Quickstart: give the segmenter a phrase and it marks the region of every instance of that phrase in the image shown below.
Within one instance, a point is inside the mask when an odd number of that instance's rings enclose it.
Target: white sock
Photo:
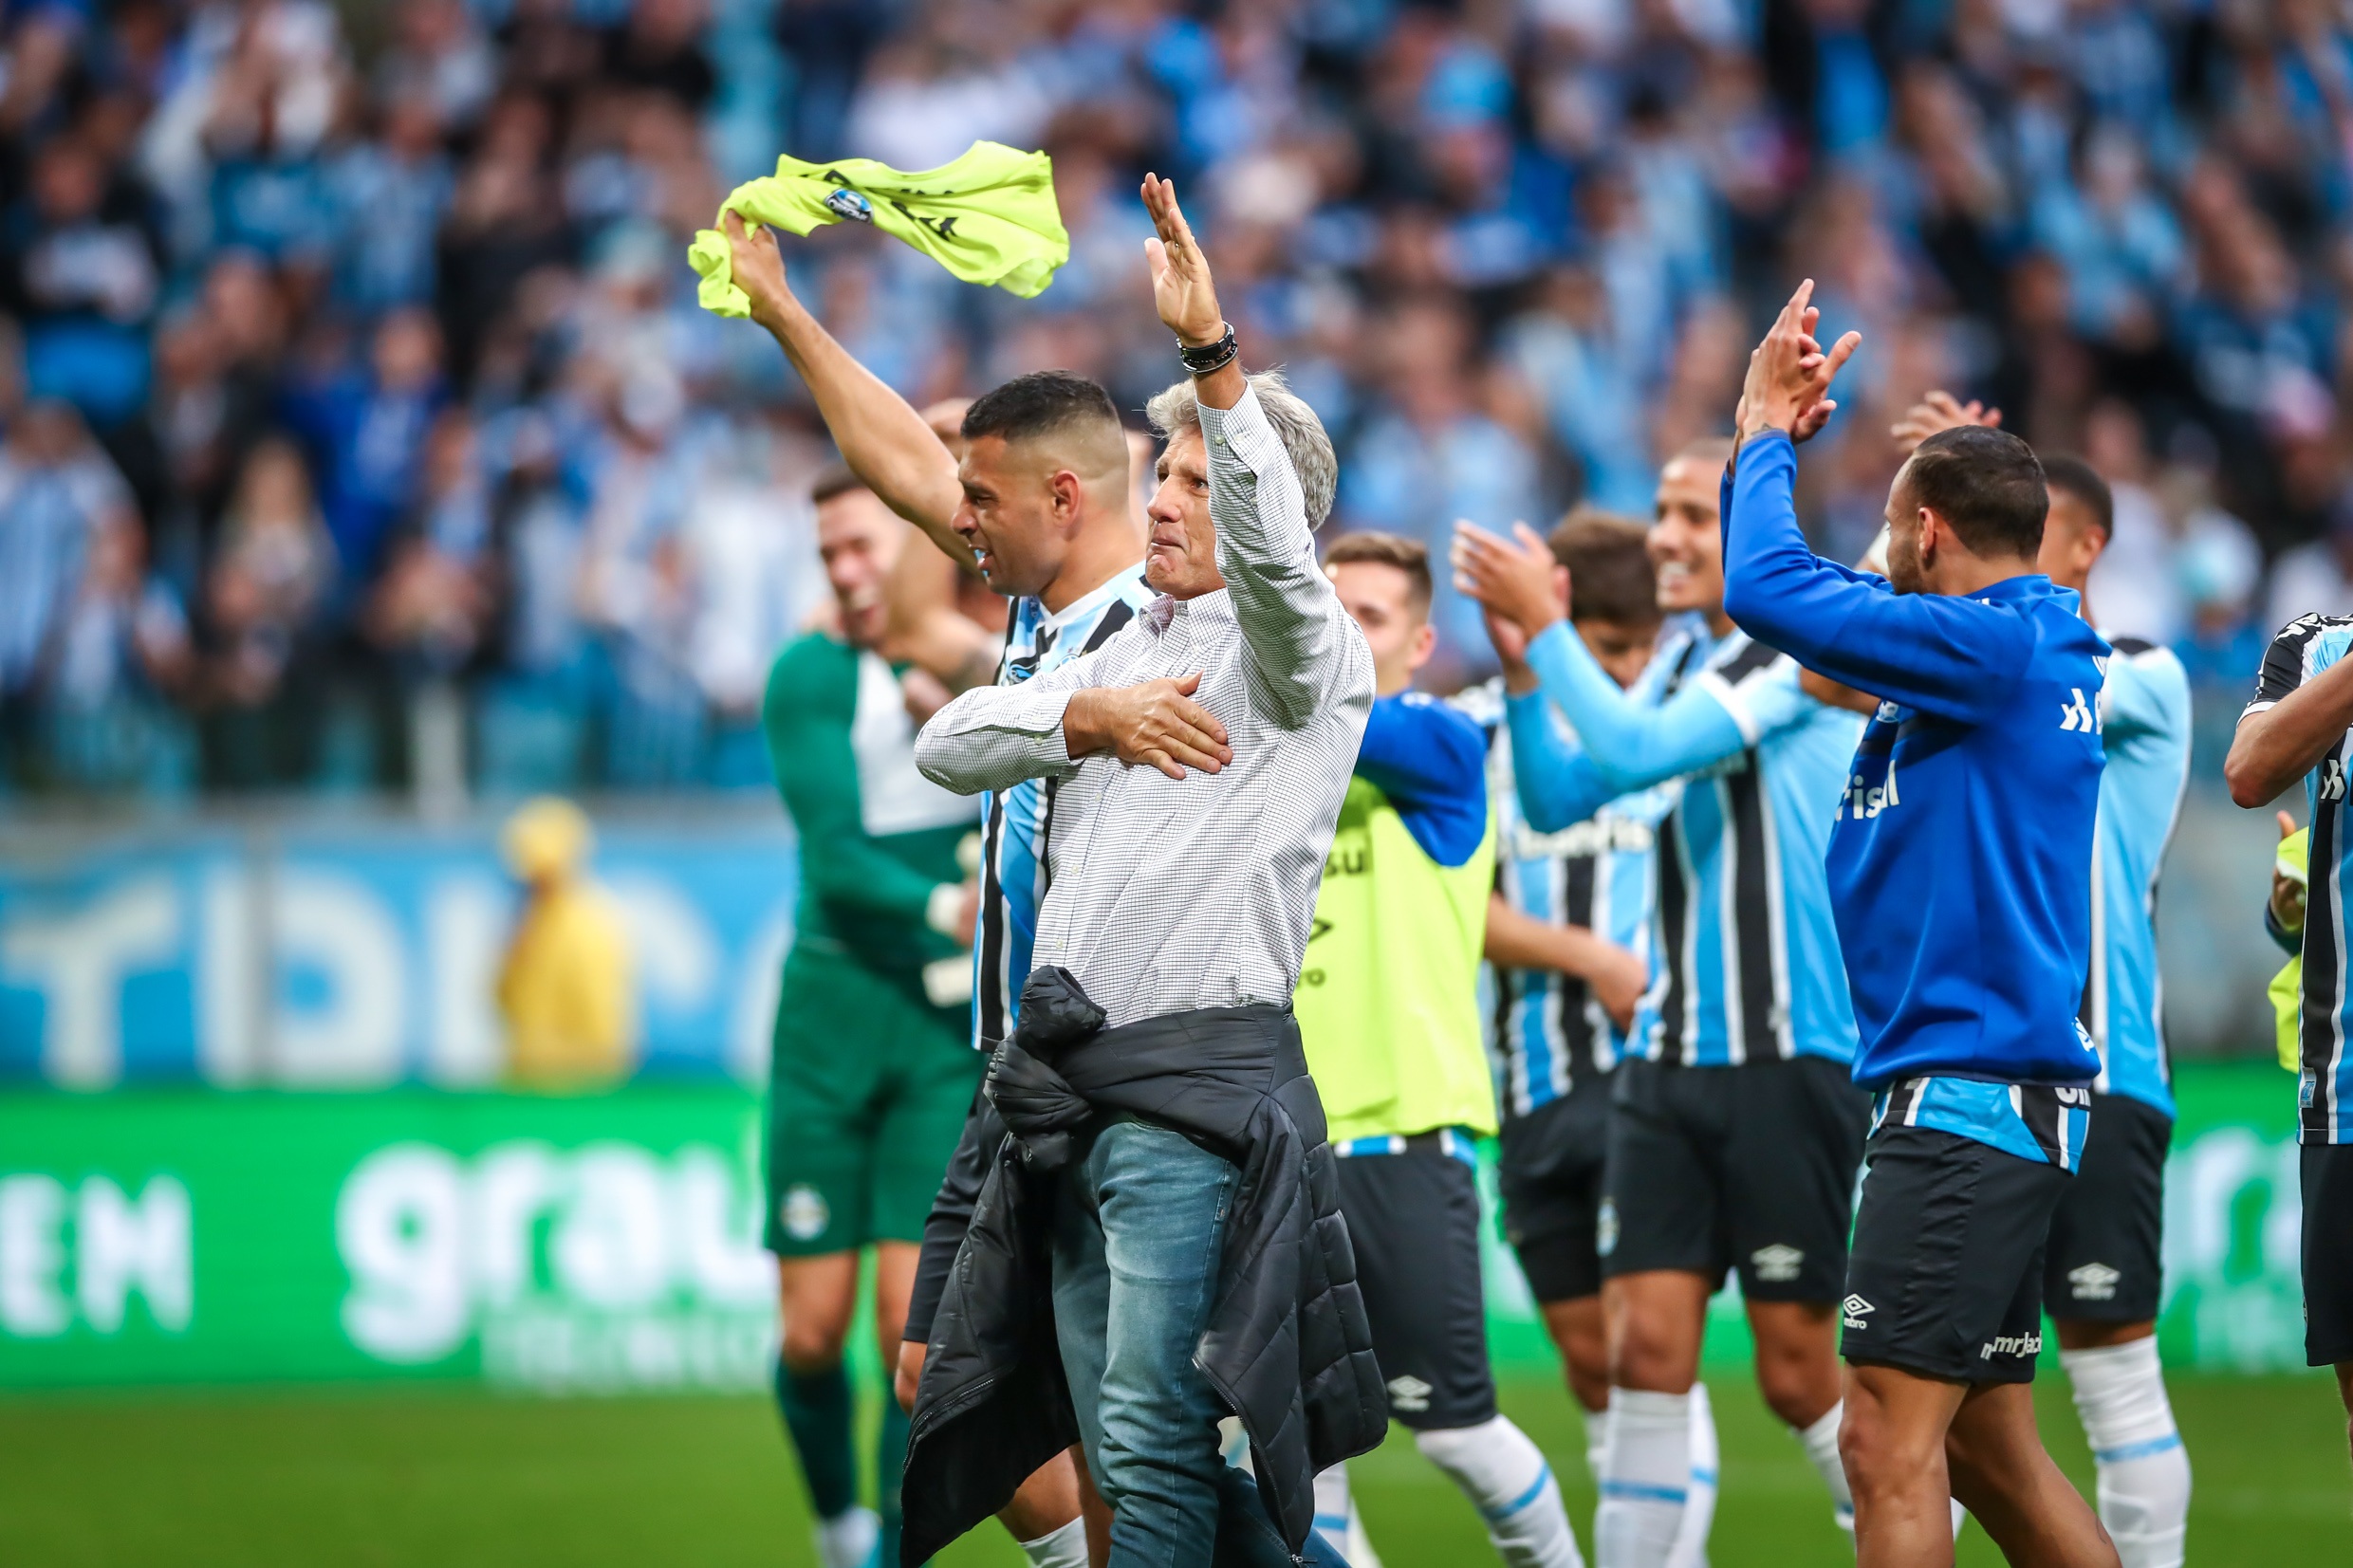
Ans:
[[[821,1568],[863,1568],[873,1556],[880,1537],[880,1522],[877,1512],[862,1505],[855,1505],[831,1518],[819,1521],[816,1529],[817,1555]]]
[[[1949,1500],[1954,1538],[1957,1540],[1969,1517],[1968,1511],[1956,1499]]]
[[[2192,1489],[2191,1467],[2172,1414],[2154,1337],[2103,1348],[2061,1352],[2060,1360],[2072,1385],[2074,1399],[2096,1461],[2098,1511],[2115,1544],[2122,1568],[2177,1568],[2183,1562],[2187,1510]]]
[[[1843,1400],[1814,1423],[1798,1433],[1807,1456],[1823,1479],[1834,1503],[1834,1517],[1838,1526],[1851,1537],[1855,1530],[1853,1499],[1839,1452],[1838,1437],[1843,1412]]]
[[[1072,1520],[1060,1528],[1034,1540],[1017,1542],[1032,1568],[1088,1568],[1089,1561],[1084,1517]]]
[[[1607,1439],[1608,1412],[1606,1407],[1601,1411],[1583,1411],[1585,1438],[1585,1454],[1589,1475],[1598,1489],[1601,1481]]]
[[[1372,1547],[1354,1502],[1344,1463],[1319,1473],[1314,1482],[1315,1509],[1312,1529],[1351,1568],[1381,1568],[1380,1559]]]
[[[1676,1542],[1688,1494],[1690,1461],[1690,1394],[1612,1389],[1595,1535],[1598,1568],[1663,1568]]]
[[[1499,1413],[1476,1427],[1416,1432],[1415,1443],[1425,1457],[1455,1482],[1487,1522],[1490,1540],[1509,1568],[1584,1568],[1583,1558],[1566,1518],[1559,1487],[1543,1455],[1530,1439],[1509,1419]]]
[[[1720,1459],[1711,1403],[1704,1383],[1695,1382],[1690,1392],[1689,1438],[1689,1478],[1684,1513],[1668,1561],[1668,1568],[1707,1568],[1706,1549],[1716,1498]]]

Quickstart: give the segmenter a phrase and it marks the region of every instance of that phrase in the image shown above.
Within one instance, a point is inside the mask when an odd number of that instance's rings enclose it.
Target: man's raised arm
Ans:
[[[1369,656],[1354,658],[1362,637],[1337,606],[1337,595],[1316,563],[1303,479],[1257,393],[1234,358],[1194,378],[1210,482],[1210,512],[1216,527],[1216,560],[1260,683],[1286,727],[1302,726],[1343,692],[1361,686],[1369,704]],[[1200,350],[1217,344],[1227,333],[1207,263],[1168,182],[1148,175],[1142,193],[1158,234],[1147,244],[1158,312],[1185,348]]]
[[[850,468],[889,507],[923,530],[951,559],[969,563],[973,553],[950,525],[963,499],[955,462],[919,413],[847,352],[790,292],[774,234],[764,227],[749,231],[739,213],[730,211],[723,217],[734,282],[748,297],[750,317],[772,335],[812,393],[824,421]]]

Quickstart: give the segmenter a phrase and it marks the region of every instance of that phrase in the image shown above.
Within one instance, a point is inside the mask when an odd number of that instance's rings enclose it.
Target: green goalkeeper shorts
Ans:
[[[774,1036],[766,1154],[769,1206],[765,1245],[782,1258],[815,1256],[853,1249],[877,1241],[918,1243],[950,1154],[955,1147],[988,1059],[970,1045],[968,1006],[933,1007],[907,983],[880,975],[846,957],[813,950],[813,943],[796,947],[785,962]]]

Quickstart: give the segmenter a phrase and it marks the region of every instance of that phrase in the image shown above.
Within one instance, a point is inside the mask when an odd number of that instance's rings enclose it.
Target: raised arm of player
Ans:
[[[2353,727],[2353,659],[2340,660],[2307,681],[2302,672],[2303,640],[2295,635],[2307,623],[2299,621],[2283,630],[2267,655],[2255,702],[2242,714],[2223,769],[2233,801],[2243,807],[2260,807],[2274,800],[2316,766]]]
[[[730,210],[722,224],[730,245],[732,278],[749,300],[750,318],[773,336],[810,391],[828,430],[852,470],[896,512],[922,529],[952,559],[968,563],[973,553],[951,525],[963,498],[955,461],[917,411],[848,353],[791,292],[773,233],[765,227],[749,231],[739,214]]]
[[[1543,832],[1567,825],[1608,799],[1696,770],[1756,743],[1742,721],[1745,706],[1718,678],[1706,673],[1660,705],[1632,697],[1602,668],[1566,619],[1567,591],[1548,546],[1525,524],[1515,525],[1515,541],[1458,521],[1452,554],[1456,584],[1527,636],[1522,658],[1537,679],[1539,695],[1512,694],[1508,699],[1516,747],[1522,728],[1546,728],[1529,716],[1530,704],[1553,703],[1576,731],[1590,780],[1572,771],[1566,780],[1547,778],[1549,763],[1516,770],[1539,791],[1561,798],[1543,802],[1547,818],[1599,789],[1601,796],[1577,816],[1538,823]],[[1523,800],[1533,814],[1539,803]]]

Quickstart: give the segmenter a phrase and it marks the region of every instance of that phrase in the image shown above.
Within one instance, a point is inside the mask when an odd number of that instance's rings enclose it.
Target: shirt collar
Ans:
[[[1041,600],[1039,628],[1058,633],[1066,627],[1090,618],[1124,596],[1131,582],[1140,575],[1141,565],[1139,562],[1135,567],[1121,569],[1097,587],[1067,605],[1060,612],[1046,614]]]

